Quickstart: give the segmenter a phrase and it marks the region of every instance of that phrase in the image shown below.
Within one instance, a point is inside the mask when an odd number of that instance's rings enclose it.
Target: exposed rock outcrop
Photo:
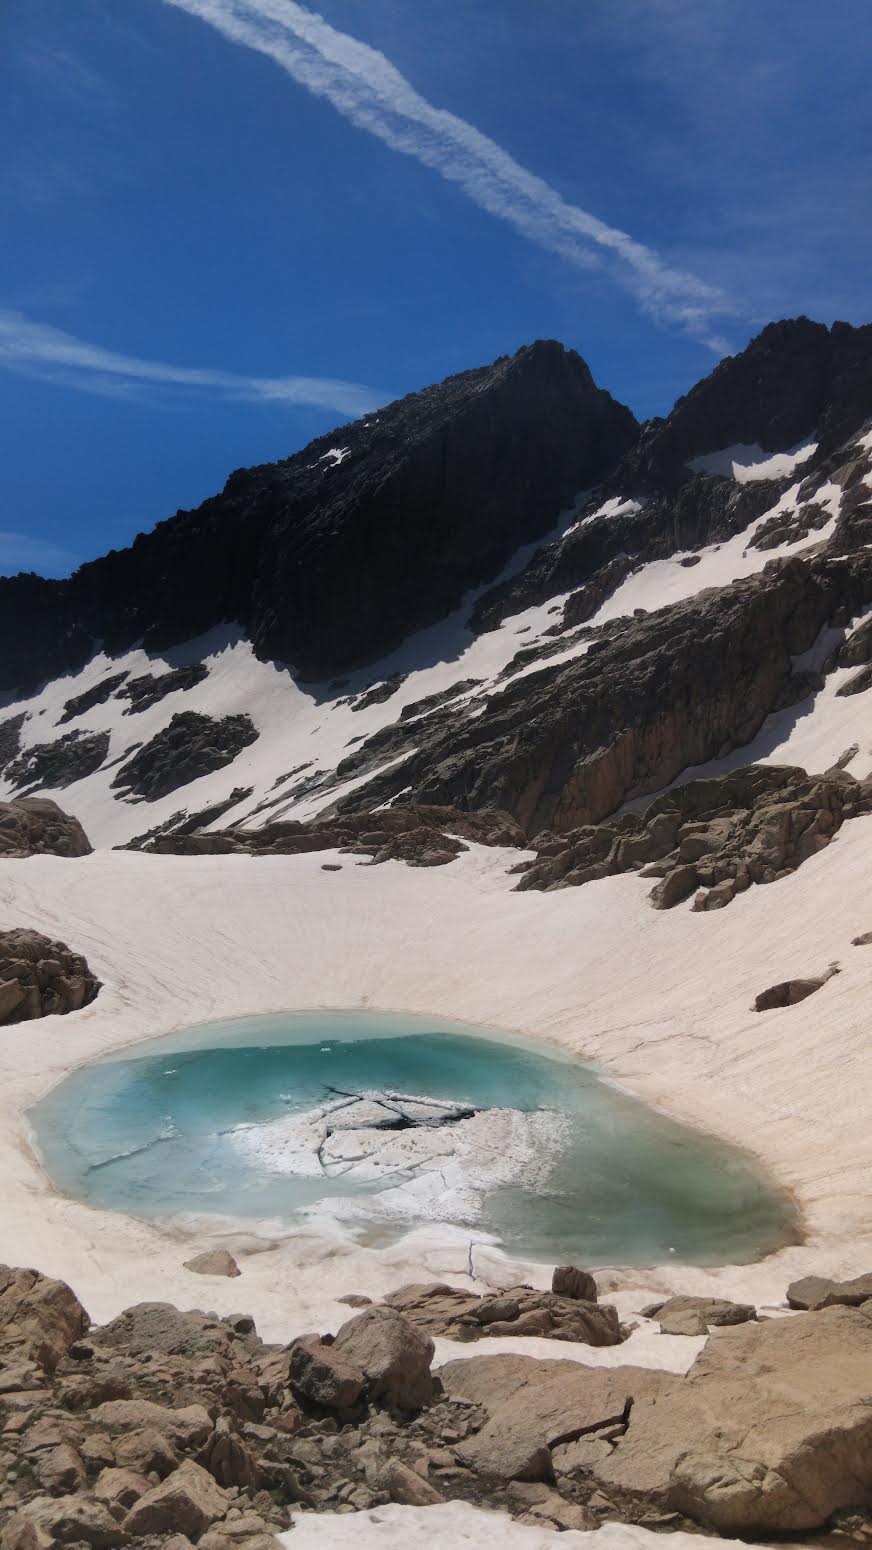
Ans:
[[[131,701],[124,714],[141,713],[171,693],[181,691],[189,691],[207,678],[209,670],[202,661],[188,666],[172,670],[159,675],[147,674],[129,680],[121,696]]]
[[[14,1024],[50,1015],[77,1011],[95,999],[101,983],[89,970],[86,960],[62,943],[25,928],[0,931],[0,1025]]]
[[[100,704],[105,703],[128,677],[128,673],[125,671],[117,674],[110,675],[79,695],[72,697],[65,702],[62,715],[57,719],[59,725],[74,719]]]
[[[531,836],[548,829],[560,833],[599,821],[626,801],[667,787],[683,770],[708,762],[746,744],[759,730],[794,674],[793,658],[812,647],[822,628],[838,615],[858,614],[872,594],[872,553],[863,550],[848,557],[777,558],[760,573],[647,614],[615,620],[598,631],[583,654],[538,668],[486,697],[479,714],[429,729],[425,721],[407,756],[339,801],[340,811],[360,811],[394,799],[475,809],[494,806],[511,813]]]
[[[302,854],[332,849],[372,860],[374,864],[396,859],[417,867],[448,863],[468,847],[463,841],[495,846],[518,847],[526,844],[522,829],[508,814],[494,811],[466,812],[456,809],[412,805],[395,807],[373,814],[342,814],[308,822],[280,821],[255,829],[232,829],[190,833],[186,826],[134,842],[136,847],[162,854],[249,854],[253,855]]]
[[[838,964],[833,964],[823,973],[817,976],[790,979],[776,984],[759,993],[755,998],[754,1009],[758,1012],[795,1005],[820,990],[839,970]]]
[[[202,776],[231,763],[243,749],[255,741],[258,733],[248,714],[226,716],[219,719],[193,712],[183,712],[174,715],[168,726],[157,734],[120,767],[112,782],[112,786],[149,801],[154,801]]]
[[[615,1307],[597,1303],[595,1287],[593,1297],[581,1297],[575,1293],[541,1292],[526,1286],[510,1287],[494,1295],[483,1296],[451,1287],[443,1283],[407,1285],[388,1295],[386,1305],[399,1310],[410,1322],[432,1334],[467,1341],[490,1337],[535,1335],[562,1341],[573,1341],[599,1347],[617,1345],[625,1338]]]
[[[858,781],[846,771],[834,769],[821,776],[808,776],[804,770],[791,766],[753,765],[723,775],[678,786],[656,799],[642,814],[626,813],[618,819],[561,834],[542,834],[534,841],[539,860],[526,866],[518,886],[521,890],[575,886],[630,870],[659,878],[649,897],[656,908],[671,908],[699,890],[693,908],[707,910],[722,908],[750,885],[770,883],[784,877],[829,844],[846,820],[872,812],[872,780]]]
[[[28,747],[5,767],[5,779],[18,789],[27,788],[32,791],[42,788],[65,788],[93,773],[103,764],[109,749],[110,737],[109,732],[92,732],[72,731],[52,741]]]
[[[0,857],[21,858],[39,854],[49,854],[68,857],[78,857],[90,854],[92,848],[78,819],[66,813],[50,798],[27,797],[0,803]]]
[[[786,1297],[789,1307],[799,1310],[814,1310],[834,1306],[859,1307],[867,1303],[872,1304],[872,1273],[866,1273],[851,1279],[842,1281],[816,1276],[808,1276],[792,1283],[787,1290]]]
[[[0,773],[18,755],[21,745],[21,730],[26,719],[26,712],[21,712],[0,722]]]
[[[686,1296],[675,1296],[656,1307],[644,1310],[647,1316],[656,1317],[662,1333],[695,1336],[704,1335],[714,1328],[744,1323],[756,1318],[756,1311],[753,1305],[735,1303],[721,1299]]]

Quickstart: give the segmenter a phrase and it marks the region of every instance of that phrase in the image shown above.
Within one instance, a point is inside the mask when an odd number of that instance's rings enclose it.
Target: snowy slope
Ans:
[[[472,678],[480,681],[458,697],[458,705],[477,702],[540,668],[537,660],[504,677],[504,671],[518,651],[544,641],[560,617],[567,594],[561,594],[504,620],[497,629],[475,636],[466,625],[476,596],[440,624],[411,637],[393,654],[337,683],[300,683],[280,664],[259,661],[240,631],[231,625],[157,655],[138,649],[111,659],[99,651],[80,672],[54,680],[30,698],[7,701],[1,719],[25,714],[21,735],[24,749],[51,741],[70,731],[110,733],[109,751],[99,771],[62,789],[39,788],[81,819],[95,846],[117,846],[179,814],[227,800],[234,788],[252,788],[251,794],[217,820],[221,824],[260,824],[280,817],[309,818],[372,776],[372,772],[338,784],[332,778],[338,763],[371,734],[397,721],[404,707]],[[774,505],[740,534],[690,555],[686,550],[639,567],[624,580],[591,618],[591,626],[663,607],[762,570],[773,559],[826,545],[834,529],[843,493],[839,486],[823,479],[813,498],[830,512],[828,523],[803,540],[764,550],[748,546],[755,531],[774,515],[795,513],[800,503],[800,482],[788,482]],[[173,715],[184,710],[216,717],[244,713],[251,717],[259,737],[229,764],[153,802],[121,795],[110,784],[128,753],[166,727]],[[202,660],[209,673],[192,689],[175,691],[140,713],[126,714],[130,703],[116,694],[69,722],[61,722],[64,704],[113,674],[155,674]],[[863,734],[864,700],[836,700],[834,679],[814,707],[814,734],[793,740],[785,758],[833,762],[845,745]],[[409,675],[388,699],[354,710],[353,697],[394,674]],[[570,638],[547,659],[557,664],[585,653],[589,642]],[[769,727],[761,737],[765,755],[748,752],[747,757],[782,757],[782,744]],[[640,504],[629,499],[608,501],[597,514],[607,517]],[[532,545],[517,554],[506,574],[520,570],[530,557]],[[21,794],[6,778],[0,778],[0,798]],[[573,513],[566,514],[560,530],[566,535],[575,525]]]

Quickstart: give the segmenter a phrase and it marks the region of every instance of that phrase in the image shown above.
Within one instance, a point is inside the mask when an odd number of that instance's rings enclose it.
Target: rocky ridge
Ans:
[[[519,546],[543,536],[579,490],[602,479],[638,434],[633,414],[596,386],[582,358],[547,340],[392,403],[377,413],[320,439],[284,462],[234,472],[222,492],[192,512],[180,512],[120,551],[81,567],[68,582],[29,576],[0,580],[0,688],[28,685],[86,662],[98,638],[110,654],[141,640],[147,649],[159,649],[203,633],[223,621],[238,621],[262,658],[290,661],[307,677],[322,677],[374,659],[458,605],[466,589],[493,579]]]

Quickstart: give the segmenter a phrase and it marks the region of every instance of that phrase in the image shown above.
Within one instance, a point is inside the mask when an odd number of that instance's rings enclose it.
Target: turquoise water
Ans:
[[[350,1218],[373,1241],[388,1241],[422,1221],[447,1220],[496,1236],[507,1250],[531,1259],[650,1264],[669,1257],[701,1263],[748,1261],[799,1237],[794,1208],[746,1155],[675,1124],[603,1082],[590,1067],[522,1041],[423,1017],[361,1012],[312,1012],[243,1019],[189,1029],[78,1070],[29,1112],[47,1169],[60,1191],[98,1205],[153,1219],[192,1214],[297,1225],[312,1211]],[[471,1193],[463,1189],[468,1162],[454,1163],[445,1184],[419,1202],[406,1186],[416,1175],[391,1169],[375,1182],[308,1172],[285,1160],[276,1166],[276,1145],[260,1146],[282,1120],[294,1125],[321,1106],[372,1090],[421,1096],[483,1110],[516,1110],[526,1143],[514,1158],[504,1153]]]

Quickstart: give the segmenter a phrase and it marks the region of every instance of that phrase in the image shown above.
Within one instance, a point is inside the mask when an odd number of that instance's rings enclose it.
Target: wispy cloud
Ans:
[[[24,533],[0,530],[0,576],[32,571],[52,577],[66,576],[79,564],[78,557],[61,546]]]
[[[53,90],[78,101],[97,97],[108,98],[110,94],[105,80],[75,55],[67,50],[40,45],[24,55],[24,63]]]
[[[265,377],[240,375],[219,370],[182,367],[121,354],[81,340],[59,328],[33,321],[20,311],[0,311],[0,367],[105,396],[148,398],[149,391],[164,388],[226,400],[319,407],[353,417],[364,414],[384,403],[388,395],[364,385],[327,378],[297,376]]]
[[[713,319],[737,311],[722,291],[689,273],[670,266],[655,251],[564,198],[544,180],[518,163],[498,144],[459,116],[438,108],[425,99],[382,53],[337,29],[293,0],[164,0],[168,4],[210,24],[230,40],[266,55],[309,91],[329,101],[343,116],[393,149],[414,158],[459,187],[478,206],[511,225],[527,239],[585,269],[602,269],[634,295],[644,311],[661,323],[680,327],[721,354],[727,346],[713,333]]]

